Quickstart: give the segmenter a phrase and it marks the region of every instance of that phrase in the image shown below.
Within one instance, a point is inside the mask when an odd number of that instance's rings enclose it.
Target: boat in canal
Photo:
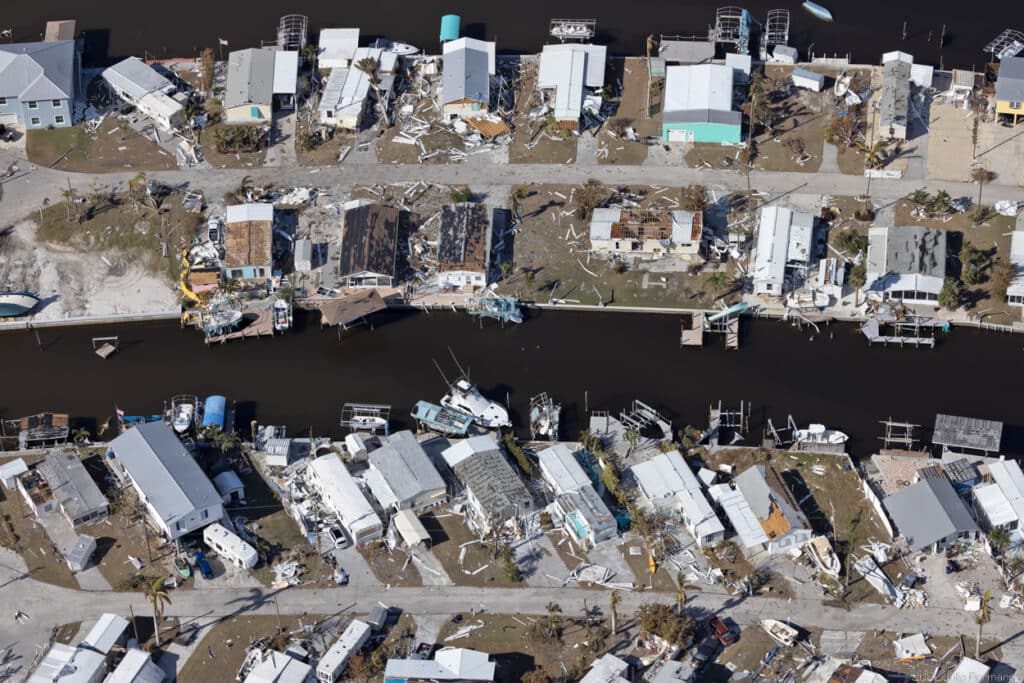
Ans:
[[[408,43],[392,41],[384,37],[376,39],[372,47],[392,52],[401,56],[410,56],[418,54],[422,51],[417,47]]]
[[[839,445],[845,443],[849,438],[847,434],[841,431],[827,428],[822,424],[816,423],[812,423],[805,429],[799,429],[794,432],[794,438],[797,443],[813,443]]]
[[[277,298],[272,305],[272,322],[274,331],[280,333],[288,331],[293,326],[293,312],[291,303],[281,298]]]
[[[821,571],[834,577],[839,575],[841,566],[839,559],[827,537],[823,536],[814,537],[807,545],[806,550],[815,564]]]
[[[529,415],[531,438],[535,440],[558,440],[561,405],[549,397],[545,391],[531,398]]]
[[[831,11],[821,5],[810,0],[807,0],[801,5],[814,16],[819,19],[826,22],[832,22],[834,19]]]
[[[195,422],[198,412],[198,400],[195,396],[187,395],[182,395],[172,398],[170,414],[171,424],[174,430],[179,434],[183,434],[189,431]]]
[[[13,317],[21,316],[29,313],[39,304],[40,300],[36,295],[26,291],[5,291],[0,293],[0,318]]]
[[[774,619],[763,619],[760,624],[767,634],[774,640],[780,644],[787,647],[792,646],[797,640],[799,633],[797,629],[781,621]]]
[[[223,302],[212,306],[202,314],[202,324],[203,330],[207,337],[214,337],[225,334],[235,328],[241,323],[243,315],[241,311]]]
[[[447,407],[438,405],[424,401],[418,401],[415,405],[411,415],[416,422],[430,430],[446,436],[455,436],[462,437],[466,436],[473,423],[474,419],[472,415]]]
[[[462,377],[449,387],[449,392],[441,400],[441,405],[471,415],[476,423],[488,429],[495,429],[511,426],[507,409],[498,402],[490,400],[483,396],[476,386],[467,377]]]

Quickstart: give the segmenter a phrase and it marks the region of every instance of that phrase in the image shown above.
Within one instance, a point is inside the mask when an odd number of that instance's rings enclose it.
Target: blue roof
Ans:
[[[213,426],[223,429],[225,425],[226,397],[218,395],[213,395],[206,398],[204,402],[204,413],[202,421],[202,427]]]
[[[461,26],[461,16],[453,14],[448,14],[441,17],[440,38],[441,42],[458,39]]]

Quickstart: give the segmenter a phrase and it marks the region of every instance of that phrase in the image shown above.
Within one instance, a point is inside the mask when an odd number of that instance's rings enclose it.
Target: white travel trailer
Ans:
[[[252,569],[257,565],[259,558],[257,551],[249,544],[243,540],[237,535],[218,523],[214,523],[204,529],[203,534],[204,542],[221,557],[232,564],[244,570]]]

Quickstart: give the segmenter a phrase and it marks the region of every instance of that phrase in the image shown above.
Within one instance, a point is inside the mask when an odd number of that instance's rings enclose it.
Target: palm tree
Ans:
[[[560,615],[562,610],[559,604],[550,601],[546,606],[547,618],[547,633],[548,637],[554,637],[560,631],[562,624],[562,619]]]
[[[677,612],[682,615],[682,610],[686,603],[687,599],[686,591],[693,586],[693,584],[681,571],[677,575]]]
[[[66,218],[69,223],[71,220],[71,207],[73,203],[77,198],[77,192],[71,187],[69,179],[68,184],[68,188],[61,190],[61,195],[64,200],[66,211]]]
[[[506,565],[515,564],[516,560],[515,550],[510,545],[502,543],[498,545],[497,554],[498,558]]]
[[[1005,558],[1005,553],[1011,542],[1010,535],[1005,527],[995,527],[988,533],[988,540],[991,547],[999,556],[999,564],[1002,568]]]
[[[635,449],[640,440],[641,436],[637,430],[632,426],[628,426],[623,435],[624,440],[628,443],[630,452]]]
[[[157,647],[160,647],[160,626],[159,622],[164,605],[170,605],[171,601],[169,595],[163,588],[164,578],[158,578],[143,591],[146,599],[153,605],[154,634]]]
[[[740,151],[739,160],[746,179],[747,191],[747,195],[748,201],[752,194],[750,176],[757,158],[758,154],[757,150],[752,141],[752,137],[748,139],[748,145]]]
[[[991,617],[989,603],[991,596],[991,588],[984,593],[981,600],[980,607],[976,615],[976,621],[978,628],[975,653],[975,659],[980,659],[980,649],[983,633],[983,628],[984,624],[989,622]]]
[[[613,636],[617,634],[617,605],[619,601],[619,595],[617,590],[611,590],[609,597],[610,601],[611,623],[611,631]]]
[[[381,99],[380,82],[378,75],[380,64],[375,58],[367,57],[360,60],[353,65],[356,69],[367,74],[370,84],[381,107],[381,113],[385,126],[390,126],[387,110],[387,102]]]
[[[728,284],[728,275],[724,272],[717,271],[706,274],[704,278],[704,281],[707,286],[711,287],[715,299],[718,299],[721,291],[725,289]]]
[[[979,187],[977,206],[981,207],[982,192],[984,185],[994,180],[995,178],[995,174],[986,168],[981,166],[977,166],[971,170],[970,177],[971,181],[977,183]]]

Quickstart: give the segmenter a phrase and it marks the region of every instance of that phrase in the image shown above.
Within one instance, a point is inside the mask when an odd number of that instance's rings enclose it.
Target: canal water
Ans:
[[[397,423],[409,426],[409,410],[418,399],[438,401],[446,386],[434,362],[451,378],[458,372],[452,354],[487,396],[510,402],[518,432],[523,436],[529,396],[544,390],[564,404],[563,437],[575,437],[584,421],[585,408],[618,412],[638,398],[672,418],[677,429],[685,424],[706,425],[708,406],[721,400],[729,407],[743,400],[752,404],[750,443],[758,443],[767,418],[782,426],[791,413],[801,427],[816,421],[852,434],[851,451],[861,457],[879,447],[880,419],[908,420],[922,425],[921,437],[928,437],[937,411],[1005,421],[1004,451],[1024,455],[1020,395],[1024,379],[1021,336],[955,328],[934,350],[869,347],[854,325],[832,324],[816,332],[776,321],[743,320],[741,350],[725,351],[722,339],[713,336],[705,349],[679,349],[680,318],[667,315],[545,311],[532,313],[522,326],[485,325],[458,313],[389,312],[374,318],[373,329],[323,330],[309,315],[298,315],[297,330],[285,336],[206,347],[199,334],[172,322],[38,330],[42,351],[32,331],[0,333],[0,356],[6,359],[0,413],[9,418],[46,410],[68,412],[83,426],[93,427],[113,414],[116,406],[129,414],[154,414],[175,394],[223,394],[236,404],[236,424],[245,431],[253,417],[265,424],[287,424],[291,435],[339,435],[340,406],[345,402],[391,403]],[[106,361],[92,354],[91,336],[120,336],[120,350]]]
[[[732,4],[746,7],[759,22],[773,8],[789,8],[792,17],[790,43],[804,53],[850,54],[858,63],[879,63],[882,52],[900,50],[913,53],[919,62],[966,68],[984,63],[983,47],[1007,26],[1024,30],[1024,3],[984,0],[968,4],[954,0],[923,2],[868,0],[857,2],[822,1],[834,14],[835,23],[822,23],[800,7],[800,1],[750,0],[742,4],[717,0],[636,0],[626,3],[609,0],[564,0],[555,7],[540,0],[499,3],[485,3],[451,0],[441,2],[357,3],[316,0],[291,6],[268,0],[222,0],[198,6],[187,3],[160,5],[125,0],[85,3],[75,0],[44,0],[38,3],[5,2],[1,29],[11,28],[16,40],[38,40],[45,19],[78,18],[79,28],[89,31],[89,54],[94,61],[129,55],[166,57],[195,55],[205,47],[217,47],[219,37],[228,41],[231,49],[258,46],[261,40],[274,40],[278,18],[289,10],[308,14],[314,37],[320,27],[360,27],[364,37],[384,35],[437,52],[440,16],[449,12],[461,15],[464,35],[496,40],[499,51],[535,53],[547,39],[548,22],[554,16],[598,19],[598,42],[608,45],[614,54],[643,54],[647,34],[704,34],[714,21],[715,7]],[[944,24],[948,35],[940,50],[939,36]]]

